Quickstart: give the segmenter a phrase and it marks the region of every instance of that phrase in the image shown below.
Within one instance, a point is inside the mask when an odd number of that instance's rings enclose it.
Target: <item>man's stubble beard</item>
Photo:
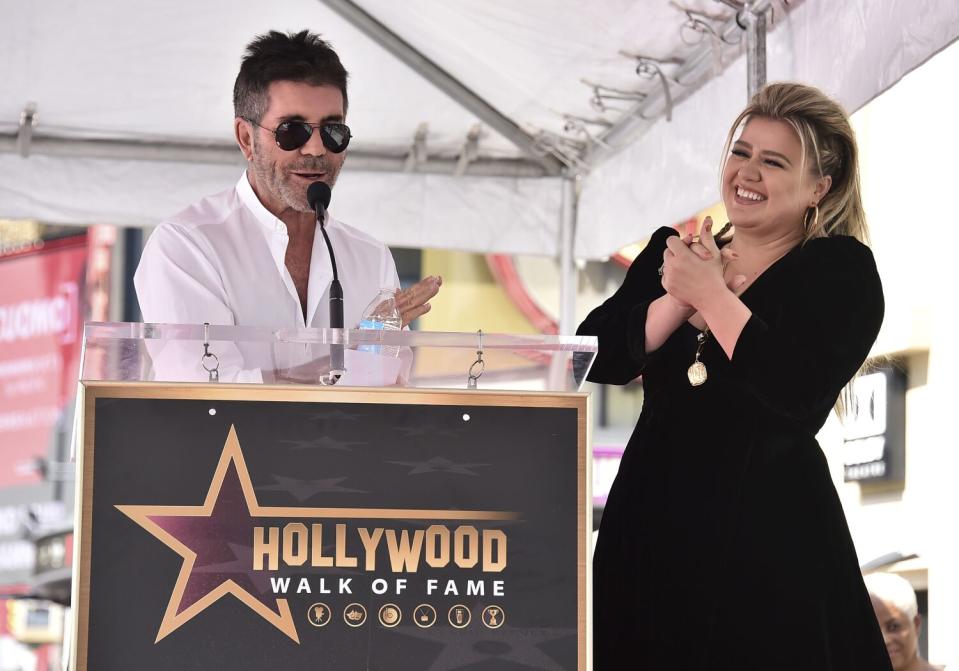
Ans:
[[[289,178],[262,148],[256,136],[254,136],[251,166],[256,178],[257,184],[266,189],[273,199],[298,212],[309,213],[314,212],[307,201],[305,188],[301,191],[292,185]],[[304,157],[304,160],[290,166],[289,170],[300,169],[306,171],[326,172],[329,176],[328,184],[332,189],[338,176],[339,170],[334,170],[334,166],[322,159],[317,160]]]

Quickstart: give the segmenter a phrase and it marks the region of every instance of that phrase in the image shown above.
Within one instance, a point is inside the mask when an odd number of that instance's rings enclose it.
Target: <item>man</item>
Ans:
[[[203,323],[287,328],[328,326],[329,289],[332,273],[329,255],[306,196],[307,187],[317,179],[333,187],[345,160],[351,132],[345,124],[348,75],[335,52],[318,36],[307,31],[288,35],[273,31],[255,38],[247,48],[234,89],[234,136],[249,166],[234,188],[204,199],[159,226],[147,242],[134,281],[144,321],[166,323]],[[395,266],[388,249],[375,239],[328,216],[326,224],[344,291],[345,327],[355,328],[365,308],[382,287],[399,287]],[[404,326],[431,309],[428,301],[438,292],[442,278],[429,277],[396,296]]]
[[[908,581],[898,575],[887,573],[874,573],[865,576],[864,580],[875,612],[879,622],[894,671],[937,671],[942,668],[930,664],[919,655],[918,643],[922,622],[915,593]]]

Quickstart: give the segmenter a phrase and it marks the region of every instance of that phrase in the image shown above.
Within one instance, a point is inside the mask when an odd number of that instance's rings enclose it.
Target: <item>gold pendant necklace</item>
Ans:
[[[697,336],[698,343],[694,358],[694,363],[687,369],[687,376],[690,383],[694,387],[699,386],[705,383],[708,376],[706,367],[700,360],[701,353],[710,333],[708,327]]]
[[[707,381],[708,375],[706,367],[700,360],[703,348],[710,335],[710,330],[708,326],[696,337],[698,343],[694,358],[694,361],[687,371],[687,376],[690,384],[695,387],[701,386]],[[789,249],[764,266],[760,271],[753,272],[754,279],[767,269],[789,253]],[[724,261],[722,268],[722,274],[725,282],[725,276],[729,261]]]
[[[687,376],[690,384],[694,387],[700,386],[707,381],[708,375],[706,367],[700,360],[703,348],[710,335],[710,330],[708,325],[697,335],[697,347],[692,365],[687,369]],[[722,275],[724,280],[729,261],[727,259],[722,266]]]

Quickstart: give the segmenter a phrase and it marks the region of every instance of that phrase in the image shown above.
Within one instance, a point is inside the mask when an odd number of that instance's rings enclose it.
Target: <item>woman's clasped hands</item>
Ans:
[[[707,217],[703,224],[698,240],[688,233],[685,237],[672,236],[667,239],[667,247],[663,254],[662,285],[669,295],[678,305],[687,309],[700,310],[720,293],[730,291],[738,295],[746,280],[746,275],[735,274],[726,280],[726,267],[739,256],[726,246],[721,251],[712,234],[712,217]]]

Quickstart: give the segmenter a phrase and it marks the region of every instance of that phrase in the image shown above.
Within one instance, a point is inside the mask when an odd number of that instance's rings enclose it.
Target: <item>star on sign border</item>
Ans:
[[[235,428],[232,424],[203,505],[196,506],[144,505],[117,505],[116,508],[180,555],[184,560],[159,629],[155,643],[161,640],[227,594],[233,595],[297,643],[299,639],[287,599],[276,599],[278,613],[271,610],[262,602],[231,579],[225,580],[182,612],[178,612],[183,595],[194,568],[196,553],[175,537],[149,518],[156,516],[210,517],[231,461],[239,478],[249,514],[253,517],[275,517],[274,511],[261,508],[257,501],[250,476],[241,451]]]

